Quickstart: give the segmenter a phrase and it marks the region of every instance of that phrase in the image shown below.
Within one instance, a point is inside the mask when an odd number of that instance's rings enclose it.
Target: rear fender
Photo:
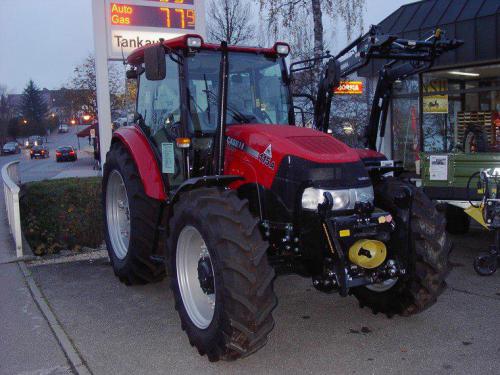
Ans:
[[[146,195],[154,199],[163,201],[167,200],[167,196],[161,172],[152,147],[145,135],[135,126],[122,127],[113,133],[112,143],[119,142],[127,148],[137,167]]]

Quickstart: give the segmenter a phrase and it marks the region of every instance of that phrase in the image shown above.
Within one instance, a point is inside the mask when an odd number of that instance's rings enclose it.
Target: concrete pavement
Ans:
[[[107,259],[45,266],[32,266],[30,270],[65,330],[94,374],[191,374],[195,373],[218,374],[409,374],[498,374],[500,370],[500,272],[490,277],[479,277],[472,269],[472,258],[493,239],[484,232],[475,229],[469,236],[454,238],[458,245],[451,256],[455,266],[449,277],[449,287],[433,307],[420,315],[408,318],[397,317],[390,319],[359,308],[355,299],[323,294],[312,288],[310,280],[295,276],[285,276],[277,278],[275,286],[280,302],[274,314],[276,325],[266,347],[248,358],[235,362],[210,363],[190,346],[174,309],[173,298],[166,281],[153,285],[126,287],[115,278]]]
[[[9,232],[3,199],[0,199],[0,330],[0,374],[35,374],[60,375],[73,373],[61,348],[56,340],[50,327],[33,299],[22,273],[17,263],[6,263],[15,257],[15,247]]]

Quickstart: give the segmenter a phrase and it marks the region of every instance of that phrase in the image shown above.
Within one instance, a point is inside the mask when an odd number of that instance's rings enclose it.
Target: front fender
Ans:
[[[145,135],[135,126],[128,126],[120,128],[112,134],[112,142],[119,142],[127,148],[137,167],[146,195],[154,199],[165,201],[167,197],[160,169],[151,145]]]

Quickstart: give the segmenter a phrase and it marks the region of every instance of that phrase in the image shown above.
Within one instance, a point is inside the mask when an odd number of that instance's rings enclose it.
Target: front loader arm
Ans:
[[[393,83],[397,80],[405,79],[409,76],[428,70],[433,66],[434,62],[441,54],[457,48],[463,44],[461,40],[443,38],[443,32],[438,28],[431,36],[424,40],[414,40],[402,39],[394,35],[386,35],[381,33],[378,27],[372,26],[369,32],[355,40],[342,50],[335,57],[328,53],[317,58],[300,61],[293,63],[290,68],[291,76],[295,73],[309,69],[313,69],[321,60],[328,59],[318,84],[317,97],[315,105],[314,124],[317,129],[327,133],[329,127],[330,109],[334,91],[339,84],[341,80],[369,64],[373,59],[390,60],[380,72],[366,135],[366,146],[376,151],[376,141],[378,135],[384,136],[388,105],[390,101]]]

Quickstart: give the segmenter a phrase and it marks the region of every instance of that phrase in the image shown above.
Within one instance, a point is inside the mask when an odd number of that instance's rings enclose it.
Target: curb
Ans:
[[[58,321],[47,302],[41,291],[36,284],[24,261],[20,261],[18,264],[20,269],[23,274],[31,294],[37,305],[44,316],[66,356],[73,370],[79,375],[90,375],[92,374],[86,365],[82,358]]]

